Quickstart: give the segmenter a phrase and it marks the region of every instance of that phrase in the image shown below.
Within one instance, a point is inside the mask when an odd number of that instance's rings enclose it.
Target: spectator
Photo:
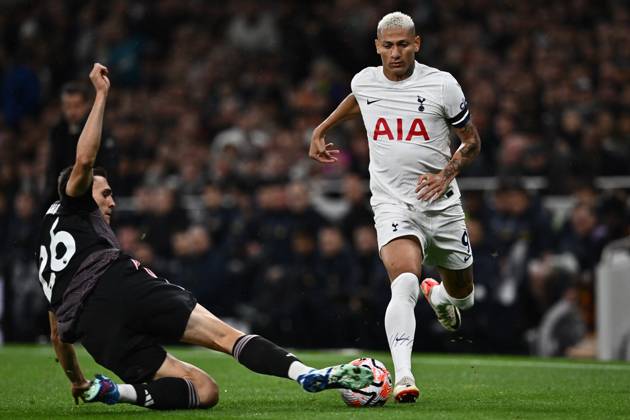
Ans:
[[[577,271],[577,261],[569,256],[556,256],[541,262],[534,262],[530,269],[532,273],[532,286],[537,292],[539,303],[543,309],[543,313],[540,324],[533,335],[534,354],[541,356],[552,357],[565,356],[571,347],[575,346],[585,337],[587,328],[578,305],[578,296],[575,286],[575,275]]]
[[[384,311],[389,301],[387,290],[388,280],[387,273],[380,259],[375,232],[372,224],[355,226],[352,238],[357,261],[356,268],[358,280],[358,288],[352,294],[350,302],[352,313],[361,320],[359,327],[364,332],[353,345],[365,348],[383,348],[386,344],[386,338],[382,332],[382,324],[384,317]]]
[[[597,261],[599,261],[602,249],[602,238],[597,238],[595,234],[598,221],[596,210],[587,204],[577,204],[572,211],[570,220],[568,220],[560,233],[559,241],[557,249],[562,253],[567,252],[573,255],[578,262],[581,269],[592,273],[595,268]]]
[[[336,347],[350,346],[356,340],[360,338],[357,333],[360,329],[361,321],[358,313],[352,313],[352,307],[351,302],[359,285],[359,280],[357,276],[356,263],[344,238],[340,228],[333,226],[323,226],[318,233],[318,242],[319,256],[315,270],[316,275],[324,290],[326,300],[329,304],[330,310],[326,312],[325,318],[328,324],[341,325],[339,320],[343,320],[343,328],[329,330],[328,346]]]
[[[223,262],[224,258],[221,252],[213,246],[212,240],[203,226],[192,226],[186,230],[175,233],[172,237],[174,254],[177,258],[179,268],[175,274],[174,281],[192,292],[202,304],[213,308],[213,312],[221,316],[232,315],[235,302],[230,299],[231,293],[227,293],[230,287],[226,280]]]
[[[290,220],[288,223],[292,232],[303,231],[308,231],[315,234],[325,222],[324,220],[313,208],[310,201],[310,193],[307,186],[304,182],[295,181],[286,186],[286,201]]]
[[[466,221],[471,246],[474,252],[475,263],[474,267],[475,287],[475,306],[471,311],[471,321],[463,325],[464,333],[471,338],[473,351],[486,352],[517,352],[520,346],[520,323],[519,314],[520,308],[517,301],[506,299],[504,290],[512,286],[502,283],[506,280],[501,276],[498,255],[489,242],[480,220],[472,218]]]
[[[9,63],[3,74],[0,92],[1,106],[5,121],[10,127],[17,128],[25,117],[35,117],[40,108],[41,85],[32,58],[33,52],[22,47],[17,53],[14,61]]]
[[[536,197],[532,197],[524,187],[521,180],[516,178],[507,178],[502,180],[495,194],[495,212],[490,221],[490,233],[495,239],[497,249],[500,255],[507,255],[518,241],[524,241],[528,258],[537,257],[551,248],[552,240],[552,231],[548,215],[542,207]]]
[[[366,181],[361,179],[358,175],[348,174],[343,180],[343,198],[348,207],[345,215],[341,220],[340,224],[343,228],[346,238],[351,239],[356,228],[363,225],[374,225],[373,218],[374,216],[367,197]]]
[[[269,10],[264,10],[259,3],[252,0],[240,0],[234,4],[234,9],[239,11],[230,22],[227,29],[227,38],[232,44],[246,52],[252,52],[262,51],[269,52],[274,50],[279,46],[278,31],[273,16]]]
[[[142,222],[141,228],[144,235],[144,240],[148,242],[153,248],[158,256],[164,258],[171,258],[173,254],[171,239],[175,232],[182,230],[188,227],[189,223],[187,214],[180,206],[176,199],[175,192],[166,187],[159,187],[152,190],[150,193],[151,206],[146,218]]]
[[[10,220],[6,240],[8,246],[6,258],[11,262],[8,271],[7,292],[11,307],[7,315],[11,333],[10,339],[18,341],[32,341],[45,334],[46,329],[45,322],[48,303],[41,292],[41,287],[36,280],[38,276],[38,266],[33,258],[38,237],[34,226],[39,226],[39,216],[36,212],[36,203],[31,193],[21,192],[16,196],[13,216]]]
[[[204,188],[202,197],[203,203],[203,208],[201,216],[201,221],[205,226],[208,232],[218,246],[222,245],[226,241],[230,226],[234,216],[234,205],[230,206],[226,199],[224,190],[218,184],[207,184]]]

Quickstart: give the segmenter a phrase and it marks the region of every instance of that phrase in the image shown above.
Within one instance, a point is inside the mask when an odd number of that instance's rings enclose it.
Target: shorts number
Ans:
[[[50,231],[50,235],[51,239],[49,247],[50,254],[50,258],[46,248],[40,245],[39,270],[39,278],[45,295],[50,303],[52,294],[56,279],[56,272],[59,272],[66,268],[76,251],[76,244],[74,239],[71,234],[65,231],[59,231],[55,233],[54,230],[58,224],[59,218],[54,221]],[[47,264],[50,259],[50,266],[52,272],[48,281],[44,278],[43,273]],[[62,254],[59,257],[56,252],[59,245],[63,245],[64,249]]]
[[[471,249],[471,247],[470,247],[468,235],[466,230],[465,230],[462,236],[461,240],[463,245],[467,248],[467,251],[470,255]]]

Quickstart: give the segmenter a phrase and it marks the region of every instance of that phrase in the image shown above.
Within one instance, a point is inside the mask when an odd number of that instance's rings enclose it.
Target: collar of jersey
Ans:
[[[407,78],[403,80],[399,81],[392,81],[386,77],[383,71],[383,66],[378,66],[378,76],[381,82],[393,86],[400,86],[410,82],[413,80],[415,75],[416,77],[419,71],[420,73],[420,63],[414,60],[414,72]]]

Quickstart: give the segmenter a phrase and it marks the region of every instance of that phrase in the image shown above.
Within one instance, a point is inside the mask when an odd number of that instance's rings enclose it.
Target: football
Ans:
[[[352,407],[375,406],[380,406],[384,405],[390,396],[393,390],[391,375],[383,363],[373,358],[358,358],[349,363],[358,366],[363,366],[371,369],[373,373],[374,379],[372,383],[366,387],[359,390],[353,390],[347,389],[341,390],[341,398],[347,405]]]

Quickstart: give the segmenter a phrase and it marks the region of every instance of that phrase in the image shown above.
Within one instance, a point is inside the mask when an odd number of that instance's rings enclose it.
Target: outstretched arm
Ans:
[[[481,148],[481,141],[477,129],[470,120],[464,127],[454,129],[461,141],[461,145],[453,155],[451,159],[443,170],[436,174],[424,174],[419,177],[416,191],[418,200],[428,200],[433,201],[442,196],[447,189],[453,179],[460,173],[461,169],[467,165],[475,159],[479,153]]]
[[[75,197],[83,195],[91,184],[92,180],[92,170],[100,145],[105,105],[110,85],[110,82],[107,76],[108,69],[99,63],[95,63],[89,77],[96,91],[94,103],[78,142],[75,162],[66,187],[66,193],[68,196]]]
[[[59,336],[57,320],[53,312],[49,312],[49,319],[51,334],[51,342],[55,351],[58,360],[71,383],[71,389],[75,402],[78,403],[78,398],[90,387],[91,383],[85,379],[80,367],[74,348],[72,344],[62,342]]]
[[[325,138],[326,132],[331,128],[340,122],[350,119],[360,114],[360,108],[353,94],[349,94],[338,106],[319,126],[315,128],[312,135],[309,153],[309,157],[321,163],[332,163],[338,160],[334,155],[340,152],[334,148],[334,143],[326,143]]]

